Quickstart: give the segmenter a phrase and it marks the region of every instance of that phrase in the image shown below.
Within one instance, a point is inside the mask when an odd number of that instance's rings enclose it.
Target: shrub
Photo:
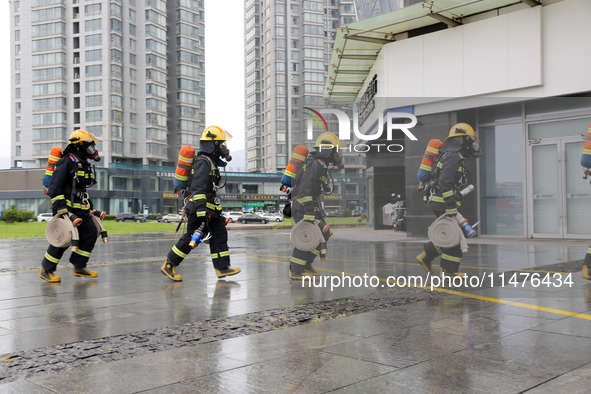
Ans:
[[[343,217],[351,217],[352,215],[352,211],[350,209],[346,209],[344,210],[343,211]]]
[[[365,214],[363,214],[359,217],[358,222],[361,223],[364,221],[367,221],[367,215]]]
[[[161,214],[157,214],[158,213],[154,214],[149,214],[147,220],[156,220],[158,216],[161,216]]]
[[[104,219],[102,220],[114,220],[116,215],[105,215]]]
[[[29,220],[34,218],[33,212],[24,210],[17,210],[15,204],[12,204],[10,208],[2,211],[2,216],[1,220],[9,223],[18,222],[25,222]]]
[[[2,220],[6,222],[11,223],[18,221],[18,213],[16,209],[11,207],[11,208],[3,210],[2,213]]]
[[[25,222],[34,219],[34,215],[32,211],[22,210],[17,210],[18,220],[20,222]]]

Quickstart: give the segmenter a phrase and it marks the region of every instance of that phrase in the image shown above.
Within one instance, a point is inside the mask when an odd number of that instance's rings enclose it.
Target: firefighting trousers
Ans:
[[[294,247],[290,261],[290,270],[296,273],[300,273],[304,270],[306,266],[311,266],[314,260],[319,254],[319,250],[318,248],[311,251],[303,251]],[[302,220],[303,220],[305,212],[303,206],[298,201],[292,201],[292,218],[296,224]],[[315,210],[315,219],[323,220],[322,214],[319,210]]]
[[[429,241],[423,245],[426,253],[426,261],[433,261],[437,256],[441,255],[440,265],[442,269],[450,273],[454,273],[459,271],[460,263],[461,265],[462,255],[461,246],[457,245],[451,248],[440,248]],[[439,217],[445,213],[444,211],[440,211],[434,210],[435,217]]]
[[[79,215],[83,220],[81,224],[77,228],[79,235],[79,245],[78,250],[72,252],[69,260],[75,267],[80,268],[86,267],[91,253],[94,247],[97,237],[97,230],[93,221],[89,214],[83,216]],[[49,246],[42,260],[42,267],[47,271],[52,272],[56,270],[57,265],[68,247],[60,248],[49,245]]]
[[[206,226],[205,231],[206,235],[211,233],[211,237],[209,240],[209,244],[212,261],[215,269],[223,269],[230,266],[230,257],[227,242],[228,238],[227,231],[222,218],[217,216],[213,216]],[[189,244],[194,233],[203,222],[204,218],[197,218],[195,211],[189,211],[188,216],[187,231],[179,239],[167,256],[168,261],[176,267],[185,259],[192,249]]]

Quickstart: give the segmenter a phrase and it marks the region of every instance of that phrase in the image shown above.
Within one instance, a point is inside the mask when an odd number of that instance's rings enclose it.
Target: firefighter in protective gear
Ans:
[[[466,170],[464,166],[465,158],[478,158],[481,154],[478,136],[471,126],[465,123],[458,123],[451,127],[448,136],[440,149],[439,160],[436,165],[431,178],[435,185],[431,192],[428,205],[433,211],[436,217],[446,214],[451,217],[455,217],[461,204],[461,195],[458,191],[468,183]],[[417,260],[429,273],[433,274],[432,260],[441,255],[440,265],[441,269],[441,275],[461,276],[465,275],[459,272],[462,257],[462,253],[460,245],[449,248],[441,248],[428,241],[424,246],[424,252],[417,256]]]
[[[295,223],[305,220],[314,223],[318,219],[325,243],[331,235],[330,228],[325,222],[320,205],[319,197],[322,192],[329,193],[330,189],[327,173],[328,166],[333,165],[343,169],[342,158],[337,150],[342,144],[336,135],[326,131],[318,137],[313,149],[309,154],[297,174],[291,192],[292,199],[291,210],[292,217]],[[294,248],[290,262],[290,270],[289,275],[290,279],[300,279],[304,276],[319,275],[318,271],[312,265],[315,258],[323,253],[322,242],[317,249],[310,251],[304,251]]]
[[[96,183],[94,167],[88,160],[101,161],[96,145],[99,141],[93,134],[85,130],[79,129],[71,134],[69,140],[70,144],[65,148],[62,158],[57,162],[54,173],[49,184],[48,193],[52,203],[52,213],[64,215],[70,213],[82,219],[77,228],[79,235],[79,248],[71,253],[70,260],[74,267],[73,274],[80,277],[93,278],[98,276],[97,272],[91,271],[86,268],[91,253],[94,247],[97,236],[97,230],[91,216],[93,205],[86,190]],[[61,278],[54,274],[56,267],[67,248],[60,248],[50,245],[47,250],[42,261],[41,278],[52,283],[60,282]]]
[[[227,242],[228,238],[221,210],[220,200],[215,196],[221,180],[219,167],[224,167],[231,158],[229,150],[224,143],[232,138],[229,133],[218,126],[210,126],[205,128],[200,139],[200,149],[193,163],[189,194],[185,208],[187,219],[187,230],[172,248],[161,268],[161,272],[174,282],[182,281],[182,276],[176,272],[176,268],[192,250],[189,244],[193,234],[202,224],[206,223],[205,229],[211,236],[209,242],[212,261],[218,278],[222,278],[240,273],[240,269],[230,267],[230,256]]]

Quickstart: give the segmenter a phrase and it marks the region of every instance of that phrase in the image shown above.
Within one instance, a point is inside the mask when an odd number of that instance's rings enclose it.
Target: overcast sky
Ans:
[[[243,0],[205,0],[205,37],[206,91],[206,124],[216,124],[229,131],[234,137],[228,144],[231,151],[244,150],[244,41]],[[0,87],[0,118],[4,123],[0,131],[0,169],[9,168],[10,164],[10,130],[11,126],[10,83],[10,46],[9,1],[3,0],[0,4],[0,15],[2,15],[4,28],[0,28],[0,53],[5,55],[0,57]]]

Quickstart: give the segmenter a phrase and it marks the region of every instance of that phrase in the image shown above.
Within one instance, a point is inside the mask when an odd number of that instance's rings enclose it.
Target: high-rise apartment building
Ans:
[[[305,107],[324,108],[323,90],[338,26],[356,21],[354,0],[245,0],[246,124],[246,171],[278,172],[285,168],[294,145],[311,142],[305,140],[306,120]],[[346,164],[351,172],[362,167],[363,159],[356,154],[347,158]],[[329,130],[336,130],[335,124],[329,124]]]
[[[36,0],[22,1],[12,0],[10,7],[12,58],[12,101],[11,166],[32,168],[45,166],[49,151],[54,146],[65,147],[69,134],[79,127],[94,133],[101,141],[99,148],[104,159],[101,165],[116,163],[135,165],[172,165],[180,146],[187,144],[196,145],[204,126],[205,112],[204,77],[204,21],[203,0],[108,0]]]

